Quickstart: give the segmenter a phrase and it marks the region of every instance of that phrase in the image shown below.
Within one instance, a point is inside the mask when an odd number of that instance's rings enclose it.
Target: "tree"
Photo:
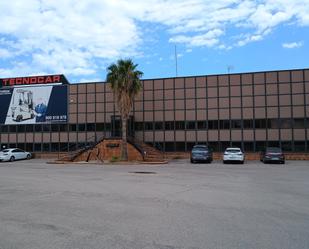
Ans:
[[[122,160],[128,160],[127,143],[127,121],[131,112],[134,99],[137,94],[138,94],[142,87],[140,80],[143,74],[143,72],[136,70],[138,64],[134,64],[131,59],[124,60],[120,59],[115,63],[111,64],[107,69],[107,74],[106,81],[111,84],[111,87],[114,93],[115,98],[117,106],[121,116],[122,122],[122,141],[121,154]]]

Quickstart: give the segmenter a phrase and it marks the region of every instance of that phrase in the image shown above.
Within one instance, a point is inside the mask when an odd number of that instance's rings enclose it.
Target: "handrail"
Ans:
[[[143,158],[143,160],[145,160],[146,152],[147,151],[143,150],[142,146],[139,145],[139,141],[135,138],[130,136],[131,137],[127,137],[127,141],[135,147],[141,154]]]
[[[96,138],[94,141],[87,141],[89,140],[97,137],[94,135],[92,136],[87,138],[86,140],[86,144],[80,148],[78,143],[74,143],[73,145],[69,145],[66,147],[65,148],[67,152],[67,155],[70,159],[72,161],[79,155],[85,151],[91,148],[93,148],[104,139],[104,137],[97,141],[96,142]],[[76,150],[72,151],[68,150],[72,147],[70,146],[75,146],[77,147]]]

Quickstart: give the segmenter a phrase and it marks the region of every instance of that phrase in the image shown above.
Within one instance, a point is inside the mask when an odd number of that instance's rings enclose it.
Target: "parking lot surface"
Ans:
[[[32,160],[9,163],[0,163],[0,249],[27,249],[48,248],[59,249],[63,248],[86,249],[106,248],[113,249],[160,249],[224,249],[269,249],[309,249],[309,161],[287,161],[285,165],[273,164],[265,165],[259,162],[247,162],[243,165],[233,164],[224,165],[221,161],[210,164],[190,164],[188,160],[178,160],[165,165],[110,165],[88,164],[60,165],[46,164],[44,160]]]

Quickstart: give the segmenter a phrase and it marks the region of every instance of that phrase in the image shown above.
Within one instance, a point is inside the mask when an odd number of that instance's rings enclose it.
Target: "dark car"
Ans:
[[[275,162],[283,164],[285,163],[285,157],[281,149],[282,148],[276,147],[267,147],[261,152],[260,157],[260,161],[264,163],[271,162]]]
[[[213,159],[212,152],[212,150],[206,145],[195,145],[192,149],[190,159],[191,163],[200,162],[204,162],[211,163]]]

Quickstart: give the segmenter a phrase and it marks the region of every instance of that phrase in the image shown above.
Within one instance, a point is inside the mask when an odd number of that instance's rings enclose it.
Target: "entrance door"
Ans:
[[[114,137],[121,137],[122,135],[122,123],[120,115],[116,115],[111,117],[111,136]],[[127,122],[127,136],[132,137],[134,136],[134,130],[133,123],[134,125],[134,120],[133,116],[130,116],[128,121]]]
[[[111,136],[114,137],[121,137],[122,132],[121,131],[122,126],[121,123],[121,118],[118,114],[116,117],[116,115],[111,117]]]

